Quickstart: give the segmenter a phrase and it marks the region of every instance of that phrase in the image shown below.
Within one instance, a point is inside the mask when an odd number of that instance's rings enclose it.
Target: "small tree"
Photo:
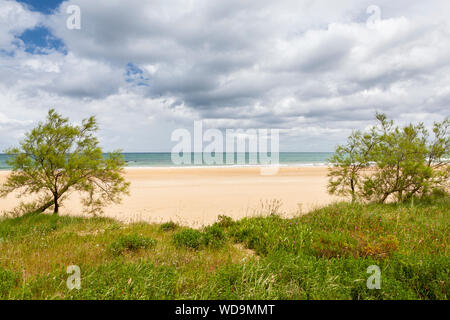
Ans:
[[[70,125],[68,118],[64,118],[51,108],[45,122],[40,122],[37,127],[25,135],[25,139],[20,143],[20,147],[7,150],[7,154],[11,156],[7,163],[12,167],[12,171],[7,180],[0,188],[0,196],[5,196],[14,191],[20,192],[19,197],[25,195],[33,195],[38,199],[31,205],[25,207],[36,212],[42,212],[49,208],[53,207],[53,213],[58,214],[61,203],[71,192],[76,191],[86,195],[82,200],[88,212],[93,213],[101,212],[102,207],[111,202],[116,203],[120,202],[122,194],[127,194],[129,185],[122,176],[124,163],[123,156],[118,152],[109,153],[108,157],[104,157],[95,134],[98,128],[95,116],[83,120],[81,125]]]
[[[368,134],[354,133],[349,137],[346,145],[337,146],[335,154],[330,160],[332,167],[330,168],[328,189],[331,194],[352,195],[352,200],[359,199],[364,199],[368,201],[384,202],[389,198],[393,197],[400,202],[410,199],[414,196],[427,194],[431,189],[438,188],[448,191],[449,171],[449,140],[448,136],[449,118],[440,123],[435,123],[433,129],[434,139],[430,140],[429,134],[422,123],[416,125],[410,124],[404,127],[394,126],[393,120],[388,120],[385,114],[377,114],[378,125],[371,128]]]
[[[433,187],[443,190],[450,190],[450,167],[449,163],[450,155],[450,140],[448,134],[450,126],[450,118],[446,118],[445,120],[439,123],[435,123],[433,129],[434,138],[430,143],[427,150],[427,165],[432,168],[432,176],[429,183],[424,188],[426,192]],[[416,189],[412,190],[416,192]]]
[[[333,156],[329,160],[331,166],[328,175],[329,179],[328,190],[331,194],[336,194],[342,196],[351,196],[352,202],[354,202],[357,198],[357,193],[361,183],[361,173],[370,166],[370,160],[369,156],[376,142],[373,134],[364,134],[360,131],[354,131],[348,138],[346,145],[338,145]]]

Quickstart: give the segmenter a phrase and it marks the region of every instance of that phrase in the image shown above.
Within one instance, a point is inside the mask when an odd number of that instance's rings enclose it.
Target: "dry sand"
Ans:
[[[289,216],[305,213],[313,208],[322,206],[339,199],[326,194],[327,175],[327,167],[283,167],[274,175],[261,175],[259,168],[251,167],[229,168],[204,168],[132,168],[126,169],[126,179],[131,182],[130,191],[130,196],[125,196],[121,204],[108,206],[105,210],[105,216],[115,218],[125,222],[143,221],[152,222],[163,222],[171,220],[182,224],[196,227],[216,221],[218,215],[222,214],[237,218],[268,212],[276,200],[281,202],[280,210],[284,215]],[[62,205],[61,214],[74,215],[83,215],[82,208],[77,195],[73,195]],[[8,198],[0,199],[0,211],[12,210],[20,201],[11,194]],[[0,175],[0,184],[4,181],[9,172],[3,171]]]

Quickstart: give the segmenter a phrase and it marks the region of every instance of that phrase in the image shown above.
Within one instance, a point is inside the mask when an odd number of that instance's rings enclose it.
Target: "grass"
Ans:
[[[156,241],[148,237],[144,236],[140,234],[129,234],[125,235],[121,235],[113,242],[108,246],[109,251],[114,255],[121,255],[127,252],[131,251],[135,251],[141,249],[146,249],[154,247],[156,245]]]
[[[196,230],[169,223],[160,225],[141,223],[126,225],[107,218],[93,218],[89,219],[30,214],[20,217],[0,220],[0,298],[5,299],[449,299],[449,198],[440,200],[410,204],[367,205],[343,203],[335,204],[292,219],[284,219],[275,214],[263,217],[245,218],[238,221],[222,216],[214,225]],[[370,290],[366,287],[367,267],[377,264],[381,271],[381,290]],[[66,271],[69,265],[78,265],[81,270],[81,289],[69,290],[65,284],[69,275]]]

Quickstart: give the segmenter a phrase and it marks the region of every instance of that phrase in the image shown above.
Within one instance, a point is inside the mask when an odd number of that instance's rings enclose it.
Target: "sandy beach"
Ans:
[[[129,196],[125,196],[121,204],[106,206],[104,216],[111,217],[126,222],[144,221],[155,222],[175,221],[184,225],[199,226],[212,223],[216,220],[218,215],[227,215],[236,218],[258,214],[266,213],[279,201],[280,205],[279,210],[286,216],[303,214],[314,208],[336,201],[338,198],[330,196],[326,191],[327,177],[327,167],[283,167],[274,175],[260,175],[260,168],[252,167],[233,168],[229,167],[219,168],[126,168],[126,179],[131,183]],[[82,207],[78,196],[74,194],[62,204],[61,215],[83,215]],[[9,211],[21,201],[11,194],[6,198],[0,199],[0,211]],[[3,170],[0,174],[0,183],[4,182],[8,172]]]

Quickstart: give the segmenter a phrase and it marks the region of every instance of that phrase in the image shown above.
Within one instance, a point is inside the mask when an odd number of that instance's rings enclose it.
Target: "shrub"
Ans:
[[[217,248],[221,247],[225,244],[226,240],[226,234],[222,228],[217,224],[212,224],[214,225],[204,228],[203,232],[201,231],[189,228],[188,229],[184,229],[177,233],[173,235],[174,244],[178,247],[185,247],[193,249],[199,249],[201,246]]]
[[[235,223],[232,218],[224,215],[219,215],[218,218],[218,222],[215,223],[221,227],[226,228],[230,227]]]
[[[425,194],[420,197],[414,197],[411,199],[413,204],[415,200],[416,200],[421,203],[425,203],[429,204],[438,203],[444,201],[449,198],[450,198],[450,195],[445,189],[441,188],[432,188],[428,194]]]
[[[376,242],[368,243],[361,249],[360,255],[364,257],[369,256],[380,259],[386,257],[390,255],[397,250],[399,246],[399,242],[397,238],[392,235],[387,236],[382,236]]]
[[[169,222],[168,222],[161,224],[160,229],[162,231],[173,231],[177,229],[178,227],[179,226],[175,223],[171,221]]]
[[[213,225],[205,228],[203,235],[203,243],[207,246],[216,247],[214,248],[222,247],[224,244],[226,240],[226,235],[222,228],[219,225],[215,224]]]
[[[135,234],[131,234],[129,235],[124,235],[119,237],[119,238],[109,245],[109,251],[114,255],[118,255],[122,254],[126,251],[134,251],[140,249],[147,249],[155,246],[157,241],[143,235]]]
[[[185,247],[194,249],[198,249],[201,245],[203,240],[203,236],[202,232],[199,231],[194,229],[188,228],[189,229],[184,229],[173,235],[173,239],[176,246],[179,247]]]
[[[330,233],[318,231],[315,235],[314,243],[313,241],[312,246],[312,253],[314,256],[328,258],[351,257],[358,257],[357,246],[357,241],[349,235],[345,233]]]

